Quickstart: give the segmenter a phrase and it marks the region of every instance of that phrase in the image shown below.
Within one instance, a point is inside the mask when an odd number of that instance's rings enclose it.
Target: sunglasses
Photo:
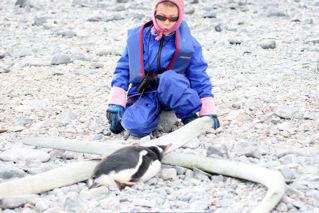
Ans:
[[[177,21],[179,17],[177,16],[167,16],[157,15],[154,17],[160,21],[166,21],[167,19],[171,22],[176,22]]]

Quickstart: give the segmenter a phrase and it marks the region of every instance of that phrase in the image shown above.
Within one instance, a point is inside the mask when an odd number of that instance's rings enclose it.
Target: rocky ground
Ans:
[[[234,161],[246,162],[281,171],[286,180],[287,188],[285,196],[274,212],[319,212],[319,37],[319,0],[281,0],[275,1],[253,0],[186,0],[186,17],[194,35],[202,44],[205,57],[209,64],[208,72],[215,86],[214,92],[222,127],[216,131],[209,131],[180,150],[194,154],[228,158]],[[22,139],[32,136],[62,137],[72,139],[98,141],[107,143],[116,140],[128,143],[133,139],[126,132],[115,136],[109,132],[105,114],[112,73],[125,43],[127,29],[150,19],[151,0],[72,0],[65,1],[51,0],[0,0],[0,7],[0,169],[0,183],[39,173],[82,159],[89,159],[91,155],[30,147],[22,144]],[[69,212],[164,211],[250,212],[265,195],[266,189],[261,185],[226,177],[206,174],[196,170],[164,166],[162,172],[145,184],[139,184],[121,191],[109,191],[105,188],[93,197],[81,196],[81,191],[86,188],[86,183],[81,183],[37,195],[26,196],[16,200],[7,199],[0,203],[3,212],[47,212]],[[157,137],[165,133],[157,131],[151,137]],[[172,128],[178,128],[181,124],[177,122]]]

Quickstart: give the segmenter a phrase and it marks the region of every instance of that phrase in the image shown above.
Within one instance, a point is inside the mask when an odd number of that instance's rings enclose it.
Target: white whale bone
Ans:
[[[197,155],[186,154],[173,152],[166,155],[165,156],[162,161],[165,164],[175,165],[188,168],[196,168],[210,173],[219,174],[232,177],[243,179],[262,184],[268,188],[266,195],[263,199],[258,205],[252,212],[257,213],[264,213],[269,212],[279,203],[283,196],[285,191],[285,182],[283,177],[279,171],[272,170],[268,169],[252,164],[248,164],[221,159],[205,157],[195,156]]]
[[[63,167],[53,169],[43,173],[14,180],[6,182],[0,184],[0,201],[4,197],[20,195],[35,194],[45,192],[57,188],[69,185],[86,180],[87,180],[92,173],[95,167],[99,161],[82,161],[69,164]]]
[[[204,132],[211,126],[211,122],[209,118],[203,117],[192,122],[169,134],[154,140],[142,144],[145,145],[158,145],[173,144],[168,151],[169,153],[164,156],[163,163],[191,168],[197,168],[207,172],[248,180],[262,184],[266,186],[268,190],[266,195],[262,201],[252,212],[258,213],[269,212],[279,203],[285,192],[285,184],[283,176],[279,172],[254,165],[229,161],[229,160],[201,157],[193,155],[176,153],[172,151],[185,144]],[[39,193],[51,190],[55,188],[72,184],[88,179],[92,173],[97,163],[96,161],[87,161],[83,162],[74,163],[40,174],[11,181],[0,184],[0,197],[25,194]],[[33,138],[24,140],[25,144],[43,147],[60,149],[86,153],[108,155],[118,149],[123,147],[123,145],[97,142],[84,142],[71,140],[43,138]]]

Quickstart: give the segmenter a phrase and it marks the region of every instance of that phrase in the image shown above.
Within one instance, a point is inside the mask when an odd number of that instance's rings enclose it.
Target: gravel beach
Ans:
[[[273,212],[319,212],[319,26],[319,0],[186,0],[186,19],[194,35],[202,45],[204,56],[209,65],[207,72],[212,79],[216,104],[222,128],[207,132],[181,148],[181,152],[227,159],[234,161],[254,164],[282,172],[286,182],[286,194]],[[111,134],[105,114],[112,75],[126,42],[127,30],[150,20],[152,0],[0,0],[0,183],[44,172],[77,161],[97,157],[87,154],[26,146],[20,141],[29,137],[60,137],[88,141],[129,143],[138,140],[124,132],[117,135]],[[239,213],[251,211],[265,196],[266,188],[258,184],[224,176],[207,174],[199,170],[163,165],[162,170],[158,175],[147,182],[128,187],[120,191],[101,188],[92,197],[80,193],[88,187],[84,182],[53,190],[46,193],[22,196],[17,198],[3,198],[0,203],[0,212],[46,213],[63,212],[194,212]],[[170,115],[170,125],[163,126],[150,135],[149,139],[155,138],[179,128],[183,124]]]

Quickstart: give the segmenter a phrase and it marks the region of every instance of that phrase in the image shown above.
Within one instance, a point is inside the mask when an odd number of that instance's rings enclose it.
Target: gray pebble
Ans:
[[[196,8],[190,7],[186,9],[185,14],[189,15],[193,15],[195,13],[195,9]]]
[[[288,212],[288,208],[286,204],[282,202],[276,207],[276,209],[277,211],[282,212]]]
[[[63,203],[63,207],[66,212],[79,212],[84,211],[85,207],[79,200],[68,197],[67,196]]]
[[[276,47],[276,41],[270,40],[272,41],[264,41],[259,45],[264,49],[275,49]]]
[[[126,10],[126,7],[123,5],[116,5],[113,9],[113,11],[119,11],[117,12],[124,11]],[[120,16],[114,15],[114,17],[120,18]],[[116,20],[118,19],[113,19]]]
[[[156,207],[156,203],[155,200],[151,199],[153,198],[146,200],[138,198],[137,198],[133,200],[133,204],[136,206],[150,207],[151,208]]]
[[[288,14],[287,16],[286,12],[276,9],[272,8],[269,12],[267,16],[268,17],[288,17]]]
[[[193,176],[193,171],[189,169],[186,169],[185,176],[185,178],[192,178]]]
[[[227,147],[223,144],[223,145],[216,144],[218,145],[209,146],[207,150],[207,156],[210,157],[217,157],[215,156],[222,158],[229,158],[228,151]]]
[[[85,54],[79,53],[72,53],[71,57],[74,62],[74,60],[85,61],[90,61],[91,59],[87,56]]]
[[[119,14],[112,14],[112,15],[105,17],[104,17],[101,19],[105,22],[117,21],[122,20],[125,18]],[[127,9],[124,7],[119,7],[114,9],[117,11],[124,11]]]
[[[114,53],[110,50],[98,50],[96,54],[96,55],[101,56],[106,56],[111,55]]]
[[[117,3],[128,3],[129,0],[116,0]]]
[[[52,208],[50,207],[54,207],[52,206],[55,204],[50,201],[46,199],[42,198],[40,198],[40,200],[39,198],[35,204],[35,207],[38,211],[43,212],[46,210]]]
[[[222,24],[217,24],[215,27],[215,31],[218,32],[222,32],[223,31],[223,27]]]
[[[241,45],[242,44],[242,40],[238,39],[229,39],[229,43],[232,45]]]
[[[173,179],[173,180],[177,178],[177,173],[176,169],[172,168],[165,168],[167,169],[162,169],[161,172],[161,177],[165,180]]]
[[[296,178],[296,172],[291,169],[287,167],[284,167],[280,169],[281,172],[286,180],[286,181],[290,181]]]
[[[51,61],[52,66],[53,65],[56,65],[67,64],[71,62],[71,58],[67,55],[59,54],[55,55],[54,55]]]
[[[48,19],[50,18],[48,17],[35,17],[33,21],[33,24],[31,25],[36,26],[40,26],[46,24]]]
[[[55,33],[57,34],[55,35],[67,38],[72,38],[78,35],[74,32],[72,31],[59,31]]]
[[[30,207],[26,207],[22,209],[21,213],[37,213],[37,211],[33,209],[30,208]]]
[[[2,209],[13,208],[17,208],[22,206],[25,204],[29,204],[34,205],[37,201],[39,197],[38,195],[22,195],[20,196],[12,196],[4,197],[0,198],[0,208]]]
[[[203,171],[199,169],[195,168],[193,168],[194,179],[195,178],[199,180],[209,182],[209,178],[211,175],[207,173],[206,173]]]
[[[160,122],[157,128],[157,130],[162,131],[160,132],[168,133],[172,131],[175,126],[175,125],[177,122],[178,121],[176,116],[174,112],[175,111],[162,111],[160,115]]]
[[[64,124],[68,124],[73,120],[77,118],[76,114],[72,112],[66,111],[63,112],[57,116],[57,120],[61,123]]]
[[[104,67],[105,66],[101,63],[93,63],[89,66],[92,68],[96,69],[100,69]]]
[[[187,169],[183,167],[175,166],[174,168],[176,169],[177,173],[177,175],[184,175],[185,174]]]
[[[277,108],[274,113],[275,113],[275,115],[283,119],[290,119],[294,118],[296,114],[298,111],[297,109],[292,107],[286,106],[281,106],[277,107]]]
[[[21,7],[25,7],[27,4],[28,0],[17,0],[15,4],[16,6]]]
[[[204,18],[212,19],[217,17],[215,13],[212,11],[208,11],[206,10],[201,13],[201,17]]]
[[[72,2],[72,6],[87,7],[89,6],[88,2],[84,0],[85,1],[81,0],[73,0]]]
[[[80,197],[84,199],[94,199],[100,196],[107,195],[108,195],[109,191],[108,187],[103,186],[103,187],[94,188],[90,190],[86,189],[82,190],[80,193]]]
[[[9,73],[10,71],[10,69],[6,67],[4,67],[4,66],[0,64],[0,74],[3,73]]]
[[[3,179],[4,179],[19,178],[26,176],[26,173],[22,170],[13,166],[1,166],[0,171],[0,178]]]
[[[194,211],[203,211],[208,210],[208,209],[210,205],[209,203],[202,200],[198,200],[196,201],[191,203],[190,206],[191,209],[189,210]]]
[[[211,176],[211,181],[214,183],[221,183],[225,182],[225,177],[221,175],[215,175]]]
[[[110,196],[105,199],[100,201],[102,207],[107,210],[110,211],[118,211],[120,205],[120,201],[118,197],[117,197]]]
[[[260,157],[260,153],[257,145],[252,142],[239,142],[235,145],[234,150],[238,155],[243,155],[247,157],[251,157],[259,159]]]
[[[1,153],[0,154],[0,159],[6,161],[10,161],[15,162],[24,161],[35,162],[33,161],[40,162],[46,162],[50,159],[50,155],[46,152],[38,150],[36,150],[28,148],[16,148],[14,149],[9,149]]]
[[[0,60],[6,57],[8,55],[5,53],[0,52]]]
[[[98,16],[94,16],[94,17],[87,18],[89,19],[86,21],[91,22],[98,22],[102,21],[103,18]]]
[[[298,163],[298,160],[295,154],[288,154],[284,156],[279,159],[283,166],[284,165],[289,164],[293,164]]]

